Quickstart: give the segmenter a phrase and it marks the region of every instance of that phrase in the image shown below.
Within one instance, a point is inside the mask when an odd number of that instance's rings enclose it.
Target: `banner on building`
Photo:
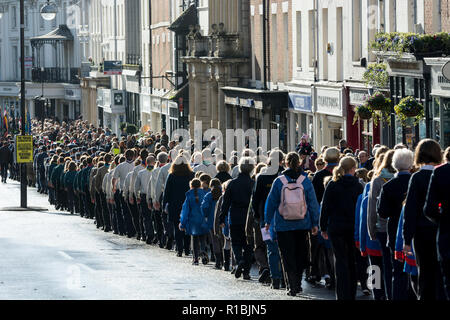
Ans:
[[[30,135],[20,136],[22,135],[17,135],[16,138],[16,155],[17,163],[21,164],[22,163],[32,163],[33,161],[33,137]]]

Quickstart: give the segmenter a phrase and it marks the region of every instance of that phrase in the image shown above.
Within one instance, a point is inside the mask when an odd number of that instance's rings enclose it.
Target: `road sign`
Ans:
[[[22,163],[32,163],[33,161],[33,137],[29,135],[23,136],[17,135],[16,138],[16,157],[17,163],[21,164]]]
[[[121,75],[123,67],[122,66],[122,61],[104,61],[104,75]]]

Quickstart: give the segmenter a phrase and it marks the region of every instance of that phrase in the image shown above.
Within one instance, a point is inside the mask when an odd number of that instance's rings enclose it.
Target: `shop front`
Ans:
[[[110,128],[112,132],[120,136],[121,133],[120,128],[121,123],[125,122],[126,116],[125,117],[126,110],[124,101],[124,97],[125,93],[121,90],[99,89],[98,92],[97,107],[98,105],[98,115],[100,126],[104,128]]]
[[[347,119],[347,140],[349,147],[355,150],[363,150],[371,153],[372,149],[375,144],[380,144],[380,124],[375,125],[373,119],[365,120],[359,119],[354,123],[355,112],[355,108],[365,104],[370,94],[368,88],[363,88],[347,87],[348,96]]]
[[[314,145],[314,141],[315,137],[313,133],[313,115],[312,104],[311,89],[309,89],[309,92],[301,92],[289,93],[289,143],[288,150],[295,150],[295,148],[299,142],[303,134],[307,134],[310,138],[311,145]]]
[[[424,61],[413,58],[405,59],[400,58],[396,59],[388,59],[388,70],[390,81],[390,91],[392,103],[392,110],[391,123],[383,127],[383,137],[382,142],[390,147],[394,147],[397,144],[401,143],[407,145],[410,150],[414,148],[420,140],[431,136],[431,124],[432,124],[429,94],[430,93],[429,84],[429,71],[424,66]],[[395,115],[394,108],[402,99],[409,96],[414,97],[419,103],[423,105],[426,117],[416,124],[413,118],[409,118],[406,123],[402,123],[397,115]]]
[[[344,91],[342,87],[315,87],[316,104],[315,129],[315,148],[318,152],[323,146],[338,146],[340,139],[347,139],[347,129],[346,114],[344,108]]]
[[[442,69],[445,64],[450,62],[450,58],[424,58],[425,62],[427,66],[430,66],[431,70],[431,104],[430,117],[432,122],[431,125],[431,137],[440,143],[441,147],[445,149],[450,145],[450,80],[445,78],[442,73]]]
[[[267,91],[254,89],[234,87],[223,87],[220,89],[224,92],[225,106],[226,129],[241,129],[245,132],[250,129],[254,129],[258,135],[261,129],[272,130],[277,130],[279,136],[278,147],[284,151],[288,151],[288,116],[289,112],[288,107],[288,91]],[[268,142],[267,149],[272,148],[270,134],[271,131],[267,131]]]

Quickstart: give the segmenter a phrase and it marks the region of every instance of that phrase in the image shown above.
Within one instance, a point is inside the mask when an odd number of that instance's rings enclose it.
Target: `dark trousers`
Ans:
[[[441,263],[442,275],[443,273],[444,281],[444,285],[447,297],[446,296],[447,300],[450,300],[450,259],[442,259],[440,263]]]
[[[201,253],[205,252],[206,248],[206,239],[207,235],[193,235],[192,238],[193,256],[193,260],[196,262],[198,262],[200,253]]]
[[[45,169],[40,169],[37,171],[38,185],[39,189],[43,192],[47,192],[48,191],[47,182],[45,175]]]
[[[442,279],[443,279],[440,266],[438,262],[436,241],[437,231],[433,228],[428,228],[426,229],[417,229],[413,239],[413,244],[418,270],[418,280],[419,300],[444,300],[445,298],[444,288]]]
[[[230,225],[230,231],[231,245],[236,261],[238,265],[242,266],[244,274],[249,274],[251,266],[252,247],[247,243],[247,239],[245,233],[245,225],[239,225],[233,224],[235,225]]]
[[[68,189],[67,193],[68,203],[68,208],[70,213],[73,214],[74,212],[74,205],[75,197],[73,187],[69,186]]]
[[[165,245],[166,238],[165,236],[163,223],[161,211],[155,210],[153,210],[154,226],[154,227],[158,241],[159,241],[160,245]]]
[[[116,221],[118,231],[120,235],[124,235],[126,232],[125,224],[122,212],[122,207],[123,199],[121,195],[121,192],[117,190],[115,194],[114,193],[115,207],[115,217],[114,221]]]
[[[382,267],[383,267],[382,271],[383,275],[382,281],[384,282],[388,299],[392,301],[392,279],[393,275],[392,272],[391,253],[390,249],[387,246],[387,237],[388,237],[386,232],[377,232],[376,236],[380,242],[382,250],[383,256],[383,262]]]
[[[152,217],[152,211],[148,208],[148,204],[146,199],[146,195],[141,195],[140,209],[140,213],[142,217],[144,229],[141,231],[142,235],[146,237],[147,241],[152,241],[154,237],[154,231]]]
[[[309,258],[308,260],[310,267],[309,275],[316,278],[318,280],[322,279],[321,278],[320,257],[319,259],[321,248],[323,245],[319,243],[318,239],[318,235],[315,236],[311,234],[309,234],[310,244]]]
[[[190,249],[191,237],[190,235],[186,235],[184,231],[179,230],[179,222],[168,221],[167,225],[168,227],[168,241],[173,242],[171,241],[175,240],[176,246],[176,251],[181,254],[184,250],[186,254],[190,254]]]
[[[290,290],[297,293],[301,287],[301,283],[304,271],[308,266],[308,230],[293,230],[291,231],[277,232],[278,244],[279,249],[284,271],[287,275]]]
[[[335,259],[336,296],[338,300],[355,300],[357,287],[356,272],[355,249],[354,236],[353,232],[347,232],[337,233],[329,232],[329,237],[332,246]]]
[[[367,269],[369,266],[369,261],[368,257],[364,257],[361,255],[361,251],[357,248],[355,246],[355,256],[356,262],[357,276],[357,280],[359,280],[361,284],[361,288],[363,289],[367,289],[367,277],[368,279]]]
[[[78,194],[75,194],[74,197],[74,208],[76,213],[81,214],[80,199]],[[48,191],[50,192],[50,187]]]
[[[138,206],[136,200],[136,199],[133,195],[133,204],[131,204],[126,198],[126,201],[128,205],[129,212],[131,219],[132,225],[132,229],[134,230],[133,234],[137,234],[139,238],[142,235],[139,220],[139,211]]]
[[[104,226],[106,231],[110,231],[111,229],[111,222],[109,210],[108,205],[106,200],[106,196],[104,192],[101,192],[100,194],[101,208],[101,213],[103,221]]]
[[[102,202],[101,197],[99,193],[95,192],[95,214],[96,224],[98,228],[103,227],[104,227],[103,215],[102,208]]]
[[[399,261],[395,259],[395,249],[390,247],[391,253],[392,275],[392,300],[397,301],[405,301],[409,300],[409,292],[410,288],[408,275],[404,271],[404,262]]]
[[[129,210],[128,203],[129,202],[124,199],[123,194],[120,195],[121,208],[121,212],[123,219],[125,227],[126,234],[130,237],[131,237],[135,236],[136,232],[133,225],[132,218],[130,211]]]
[[[0,164],[1,172],[2,182],[6,182],[7,178],[8,164],[9,163],[2,163]]]

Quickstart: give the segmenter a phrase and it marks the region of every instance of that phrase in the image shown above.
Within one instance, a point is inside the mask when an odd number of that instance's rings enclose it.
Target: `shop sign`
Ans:
[[[122,65],[122,61],[104,61],[104,75],[121,75],[122,73],[123,66]]]
[[[312,112],[312,109],[311,96],[302,94],[289,93],[289,108],[297,111],[304,112]]]
[[[333,115],[338,116],[343,116],[342,102],[342,98],[341,91],[331,90],[321,90],[317,89],[317,112],[325,114]]]
[[[123,105],[123,93],[114,93],[114,105],[121,106]]]
[[[368,91],[366,90],[350,90],[349,99],[350,97],[350,105],[357,106],[364,105],[369,95]]]

